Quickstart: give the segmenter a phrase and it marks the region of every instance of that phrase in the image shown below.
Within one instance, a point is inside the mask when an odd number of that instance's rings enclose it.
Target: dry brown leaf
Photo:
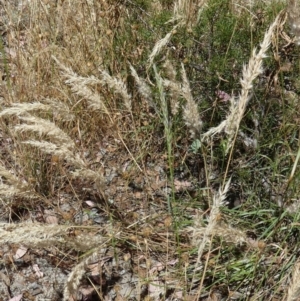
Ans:
[[[178,299],[183,299],[183,291],[179,291],[174,293],[174,297]]]
[[[14,259],[16,260],[21,258],[27,253],[28,249],[28,248],[22,246],[18,248],[18,251],[17,249],[15,256],[14,254]]]
[[[151,270],[149,271],[150,275],[153,275],[155,272],[164,270],[165,267],[162,263],[158,262],[156,264],[152,266]]]
[[[102,267],[107,261],[111,260],[112,257],[111,256],[107,256],[102,258],[101,257],[101,262],[96,262],[88,265],[88,267],[92,276],[98,276],[99,274],[100,267]]]
[[[90,271],[92,277],[93,276],[98,276],[99,274],[99,263],[92,263],[94,264],[89,264],[88,267]]]
[[[179,262],[178,258],[176,259],[174,259],[167,262],[168,265],[174,265]]]
[[[213,293],[210,294],[207,300],[208,301],[219,301],[220,299],[220,295],[213,292]]]
[[[142,199],[142,193],[140,192],[135,192],[134,195],[136,199]]]
[[[51,224],[58,224],[58,220],[56,216],[52,215],[47,215],[45,219],[46,223]]]
[[[94,292],[94,288],[91,286],[87,286],[89,287],[80,287],[79,290],[81,292],[83,296],[83,300],[87,300],[90,296],[91,298],[92,293]]]
[[[45,219],[46,223],[51,224],[58,224],[58,219],[56,217],[54,212],[52,211],[54,210],[46,210],[48,209],[44,210]]]
[[[2,279],[6,286],[10,286],[10,278],[2,272],[0,270],[0,279]]]
[[[160,296],[165,294],[166,289],[162,281],[161,282],[157,276],[156,278],[151,281],[148,286],[148,288],[149,294],[152,299],[150,300],[160,300]]]
[[[8,300],[9,301],[18,301],[22,300],[23,294],[20,294]]]

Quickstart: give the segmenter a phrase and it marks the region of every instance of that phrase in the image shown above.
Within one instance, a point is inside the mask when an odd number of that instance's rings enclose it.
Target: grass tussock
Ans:
[[[97,261],[102,268],[109,260],[111,271],[102,269],[100,274],[110,273],[109,284],[102,283],[99,299],[122,300],[206,300],[297,300],[299,296],[299,265],[297,261],[299,234],[299,93],[298,2],[210,0],[168,1],[0,1],[0,141],[2,150],[0,156],[0,244],[26,245],[35,248],[50,248],[54,245],[65,253],[77,251],[77,263],[69,267],[70,272],[63,293],[63,300],[76,300],[76,294],[91,266]],[[119,288],[123,280],[120,270],[122,265],[131,278],[132,290],[126,292]],[[54,225],[47,224],[47,218],[41,218],[51,209],[56,218]],[[99,223],[92,222],[96,213]]]

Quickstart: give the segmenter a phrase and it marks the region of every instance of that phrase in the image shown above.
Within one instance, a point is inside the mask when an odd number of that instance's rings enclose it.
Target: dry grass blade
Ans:
[[[64,103],[56,99],[50,99],[48,98],[43,100],[44,103],[39,102],[29,103],[12,103],[10,107],[5,109],[0,112],[0,117],[8,116],[13,115],[20,116],[31,112],[38,111],[46,112],[53,111],[53,114],[55,118],[61,118],[66,121],[70,121],[74,120],[75,116],[70,111],[69,106]]]
[[[294,267],[293,273],[292,275],[292,279],[288,289],[288,293],[286,301],[295,301],[299,300],[300,296],[300,262],[297,262]]]
[[[160,104],[162,119],[165,129],[166,130],[168,131],[171,136],[169,114],[168,104],[166,98],[165,92],[163,88],[163,80],[159,73],[158,73],[155,64],[153,67],[155,74],[157,87],[159,92],[160,100]],[[168,137],[168,133],[167,135],[167,139],[169,139]]]

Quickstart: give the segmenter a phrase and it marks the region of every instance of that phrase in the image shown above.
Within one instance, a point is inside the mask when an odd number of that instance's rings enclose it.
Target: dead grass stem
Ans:
[[[253,87],[254,81],[263,71],[263,59],[267,57],[267,52],[271,43],[272,36],[278,24],[279,20],[279,16],[278,15],[265,34],[263,41],[260,46],[260,50],[257,52],[255,48],[252,54],[247,65],[243,67],[243,73],[241,81],[241,85],[242,87],[240,95],[237,100],[231,98],[230,112],[226,119],[219,124],[219,126],[210,129],[203,135],[203,139],[207,139],[208,137],[213,136],[218,133],[224,130],[228,138],[228,142],[226,152],[232,147],[240,125],[240,123],[244,115],[246,107],[250,100],[251,96],[251,92]]]
[[[193,137],[200,135],[200,133],[203,124],[198,111],[198,106],[195,102],[192,95],[189,83],[184,67],[183,63],[182,65],[182,84],[181,93],[184,98],[186,101],[186,103],[183,110],[183,118],[187,127],[189,128],[192,136]]]
[[[293,272],[292,274],[292,278],[288,288],[288,293],[286,301],[294,301],[299,300],[300,294],[300,279],[299,281],[300,273],[300,264],[298,260],[294,266]]]
[[[204,233],[200,230],[203,234],[203,239],[199,242],[198,240],[199,236],[198,232],[201,222],[200,220],[195,220],[194,229],[192,236],[195,240],[194,242],[198,247],[198,254],[196,263],[194,268],[194,272],[193,276],[192,283],[194,283],[196,279],[195,280],[196,272],[200,270],[201,258],[205,248],[207,244],[211,241],[213,236],[213,232],[217,225],[220,212],[220,208],[225,205],[226,196],[230,186],[231,179],[229,179],[226,184],[223,190],[219,189],[218,193],[213,196],[213,203],[210,212],[207,225]],[[203,275],[199,290],[199,294],[203,284],[204,277]],[[205,272],[202,274],[205,275]]]

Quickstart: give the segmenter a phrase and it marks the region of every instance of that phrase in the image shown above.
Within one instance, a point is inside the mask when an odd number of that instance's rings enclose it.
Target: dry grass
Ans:
[[[295,264],[293,272],[291,282],[288,289],[288,295],[286,300],[289,301],[291,301],[298,300],[300,295],[300,289],[299,284],[300,286],[299,279],[299,263],[297,263]]]
[[[263,64],[263,59],[267,57],[267,52],[270,46],[272,38],[277,27],[279,23],[280,16],[278,16],[265,34],[263,41],[260,46],[259,52],[254,49],[251,57],[247,66],[244,66],[243,71],[243,76],[241,80],[241,86],[242,88],[239,96],[237,100],[230,98],[230,113],[225,120],[221,122],[221,124],[216,127],[211,129],[204,134],[203,133],[203,138],[205,139],[218,133],[224,130],[228,137],[228,143],[226,151],[227,152],[231,149],[237,136],[241,121],[243,119],[246,108],[250,100],[251,96],[251,92],[253,88],[254,81],[264,70],[262,66]]]
[[[273,17],[271,25],[263,24],[260,50],[253,49],[248,64],[243,67],[239,56],[227,61],[231,45],[221,46],[224,33],[218,37],[212,29],[215,19],[209,11],[222,4],[217,1],[120,1],[57,1],[35,0],[29,2],[1,1],[1,27],[4,43],[0,49],[2,74],[0,124],[1,136],[0,195],[3,212],[10,212],[10,218],[2,217],[6,222],[0,224],[0,244],[21,244],[36,248],[49,248],[53,245],[80,252],[79,263],[71,268],[64,292],[64,300],[74,300],[88,266],[104,256],[103,248],[114,249],[113,259],[119,264],[133,265],[127,269],[139,275],[134,291],[139,293],[138,300],[173,300],[177,297],[182,300],[220,300],[213,297],[216,291],[227,298],[241,290],[244,301],[255,295],[252,288],[256,286],[266,299],[270,297],[260,285],[272,285],[262,275],[262,265],[268,266],[264,271],[271,279],[277,279],[277,273],[270,263],[276,260],[278,254],[272,248],[280,242],[279,230],[286,229],[286,214],[279,205],[276,212],[279,218],[267,224],[274,216],[259,217],[269,212],[257,195],[255,203],[228,213],[228,203],[232,194],[233,178],[247,168],[251,171],[259,167],[243,154],[248,152],[238,143],[247,139],[258,103],[249,104],[254,96],[259,98],[263,85],[268,86],[264,95],[270,92],[272,72],[266,69],[274,66],[277,78],[280,69],[267,52],[273,51],[275,37],[285,24],[278,22],[283,13]],[[238,22],[251,24],[258,9],[252,12],[253,3],[242,1],[228,1],[228,7],[238,18],[230,35],[230,44],[237,32]],[[102,225],[76,225],[75,217],[91,199],[106,218]],[[292,179],[284,187],[286,192],[292,186],[294,191],[285,194],[287,206],[297,193],[296,159],[293,153],[295,133],[287,128],[282,145],[291,143]],[[47,210],[51,207],[60,219],[60,225],[48,225],[19,214],[25,208],[29,213],[37,207]],[[240,76],[240,93],[222,107],[214,92],[237,87]],[[287,296],[287,300],[298,300],[298,262],[294,270],[291,283],[281,294]],[[192,183],[189,177],[181,179],[178,171],[190,158],[194,160],[188,173],[192,174],[194,166],[200,170]],[[66,203],[78,202],[77,211],[67,216],[61,208],[63,194]],[[233,85],[216,71],[216,66],[225,69],[228,62],[231,77],[236,72]],[[286,277],[292,272],[286,256],[282,261],[282,272]],[[254,176],[245,189],[247,198],[251,201],[251,186]],[[268,110],[275,114],[271,107],[266,108],[265,99],[261,101],[266,120]],[[196,154],[193,158],[188,149],[198,141]],[[273,175],[270,171],[268,177],[280,174],[284,182],[284,169],[279,171],[274,169]],[[291,8],[296,4],[290,0],[288,11],[290,19],[295,19]],[[297,249],[297,244],[293,242],[279,248]],[[214,51],[222,53],[217,62],[213,61]],[[226,17],[224,28],[231,26],[231,19]],[[202,24],[202,16],[206,11],[208,23]],[[125,200],[118,197],[119,190],[128,196]],[[284,280],[279,279],[277,289],[283,288]],[[271,80],[258,82],[258,78],[268,76]],[[292,24],[292,33],[297,34],[297,28]],[[258,157],[267,158],[262,150]],[[249,40],[241,35],[241,43]],[[268,67],[263,67],[264,61],[268,61]],[[205,81],[212,77],[212,84]],[[246,284],[241,278],[250,279]],[[207,32],[201,32],[205,24]],[[247,219],[248,229],[243,223]],[[246,272],[239,266],[244,264]]]

